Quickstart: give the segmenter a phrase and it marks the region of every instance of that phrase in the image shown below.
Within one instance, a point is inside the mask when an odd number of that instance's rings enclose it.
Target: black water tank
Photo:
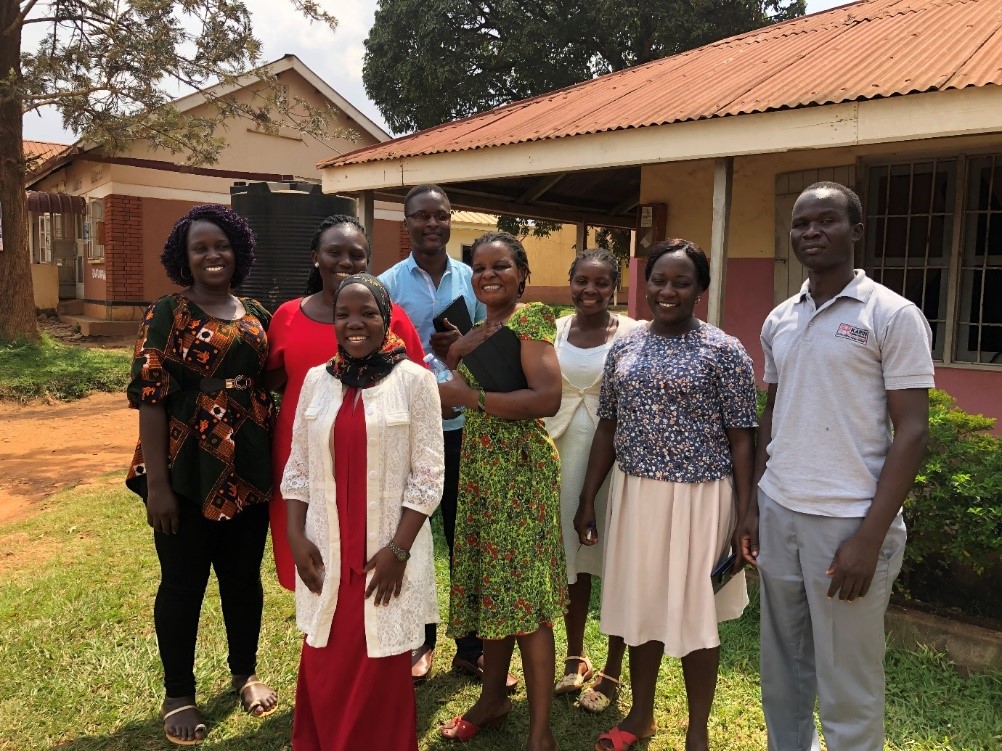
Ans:
[[[311,265],[310,242],[317,226],[325,217],[334,214],[356,215],[355,202],[351,199],[322,193],[320,184],[294,181],[278,183],[236,183],[230,188],[232,208],[247,219],[257,237],[254,266],[239,290],[240,294],[254,298],[273,311],[284,302],[303,295]]]

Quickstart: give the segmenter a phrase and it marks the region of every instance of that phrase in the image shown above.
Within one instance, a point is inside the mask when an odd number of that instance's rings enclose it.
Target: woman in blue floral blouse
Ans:
[[[707,723],[715,689],[719,656],[718,621],[739,617],[748,601],[744,579],[735,563],[734,578],[715,595],[710,573],[732,548],[736,523],[748,505],[752,488],[754,428],[756,424],[756,396],[751,360],[737,340],[694,316],[694,306],[710,283],[709,264],[702,250],[686,240],[670,240],[656,245],[646,263],[647,300],[654,318],[648,326],[639,326],[614,342],[606,360],[595,436],[575,524],[582,544],[594,544],[595,496],[607,474],[612,470],[607,510],[601,628],[604,633],[622,637],[629,647],[633,704],[620,725],[599,736],[595,751],[621,751],[655,734],[654,699],[662,652],[682,659],[689,711],[686,751],[708,749]]]

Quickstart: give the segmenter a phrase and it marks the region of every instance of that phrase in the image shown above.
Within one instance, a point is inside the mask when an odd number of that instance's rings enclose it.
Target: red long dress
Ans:
[[[366,528],[366,432],[363,406],[356,388],[348,388],[332,429],[331,443],[336,481],[336,500],[341,541],[338,602],[332,620],[330,636],[326,647],[314,648],[303,642],[293,721],[293,751],[357,751],[362,748],[383,751],[417,751],[415,695],[411,679],[409,650],[391,657],[371,658],[367,656],[364,615]],[[337,572],[327,570],[328,583]]]
[[[331,359],[338,349],[333,324],[321,323],[310,318],[301,310],[302,298],[286,302],[276,310],[268,329],[269,354],[265,370],[285,369],[287,381],[276,423],[272,447],[274,490],[269,508],[273,548],[279,582],[286,589],[294,592],[296,576],[295,566],[287,540],[286,504],[279,490],[284,469],[291,450],[292,430],[296,408],[305,376],[308,370]],[[402,308],[393,304],[389,328],[404,341],[408,358],[423,366],[424,351],[418,333]]]

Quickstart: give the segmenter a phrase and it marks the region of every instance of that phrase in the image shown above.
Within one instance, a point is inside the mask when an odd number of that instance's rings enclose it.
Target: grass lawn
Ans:
[[[46,396],[62,399],[80,398],[93,391],[123,391],[128,384],[131,353],[123,349],[100,349],[65,345],[44,334],[40,344],[28,344],[0,345],[0,399],[28,400]]]
[[[162,697],[159,666],[151,616],[158,566],[140,502],[113,480],[107,484],[67,491],[49,500],[47,510],[28,520],[0,528],[0,750],[129,751],[172,748],[163,737],[158,708]],[[888,655],[888,748],[903,751],[1002,749],[1002,674],[961,678],[938,654],[893,652]],[[300,640],[295,628],[293,598],[276,584],[269,551],[264,575],[266,600],[259,673],[280,690],[280,712],[260,722],[242,713],[228,686],[224,636],[218,598],[212,583],[204,606],[197,665],[201,703],[211,731],[202,748],[232,751],[277,751],[290,748],[291,716]],[[766,746],[758,689],[757,608],[753,605],[741,621],[723,625],[723,659],[718,694],[710,728],[715,749],[730,751],[759,751]],[[437,737],[437,724],[461,712],[475,700],[478,688],[445,670],[452,656],[452,643],[442,638],[433,679],[418,690],[420,749],[454,748]],[[681,749],[684,737],[684,696],[678,662],[666,659],[659,684],[658,717],[660,732],[646,749]],[[592,749],[596,735],[622,716],[612,709],[600,717],[586,716],[564,697],[555,701],[554,726],[564,751]],[[523,690],[516,698],[514,710],[505,728],[480,735],[468,749],[518,750],[528,721]],[[604,642],[592,621],[588,642],[592,656],[604,656]],[[440,580],[445,573],[445,559],[438,559]]]

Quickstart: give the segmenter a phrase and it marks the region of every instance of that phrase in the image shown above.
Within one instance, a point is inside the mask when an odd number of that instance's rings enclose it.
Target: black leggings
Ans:
[[[442,514],[443,526],[449,551],[450,571],[452,562],[458,499],[460,460],[462,441],[462,429],[444,431],[444,458],[445,470],[443,494],[439,508]],[[456,639],[458,657],[475,662],[482,652],[482,641],[474,634]],[[436,624],[427,624],[425,644],[434,649],[437,642]]]
[[[154,606],[154,621],[164,673],[165,695],[171,699],[195,695],[194,659],[200,610],[211,567],[216,571],[229,651],[228,664],[233,675],[250,675],[256,671],[256,657],[262,616],[263,598],[260,570],[268,526],[267,504],[254,505],[244,510],[231,520],[211,521],[203,518],[199,505],[181,497],[179,507],[179,530],[173,536],[154,531],[154,539],[161,569],[161,581]]]

